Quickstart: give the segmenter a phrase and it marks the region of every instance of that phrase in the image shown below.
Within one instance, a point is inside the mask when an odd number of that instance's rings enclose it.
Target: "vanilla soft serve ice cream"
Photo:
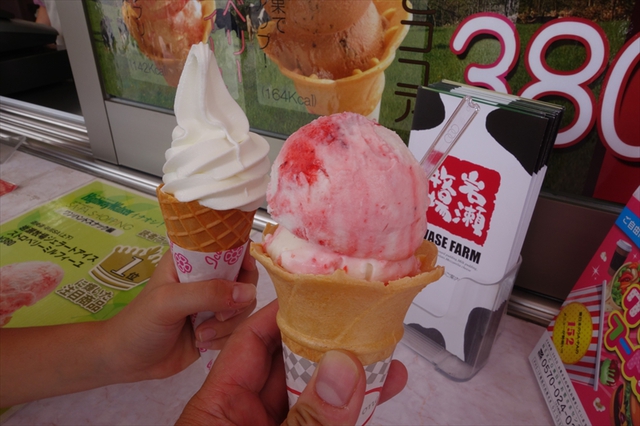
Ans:
[[[215,58],[208,45],[200,43],[191,47],[177,90],[174,107],[177,124],[173,132],[171,148],[166,151],[166,162],[163,168],[163,191],[182,202],[198,201],[203,206],[218,210],[238,209],[244,211],[255,211],[264,200],[270,166],[268,158],[269,144],[263,137],[250,131],[247,117],[226,89]]]
[[[166,151],[166,162],[163,168],[163,184],[156,189],[179,282],[189,282],[216,279],[236,280],[249,242],[255,212],[264,201],[270,166],[268,158],[269,144],[264,138],[250,131],[247,117],[227,90],[215,58],[208,45],[201,43],[191,46],[178,86],[174,106],[177,125],[172,133],[171,147]],[[215,351],[200,350],[207,372],[213,363]],[[199,312],[193,318],[194,326],[213,316],[213,312]]]

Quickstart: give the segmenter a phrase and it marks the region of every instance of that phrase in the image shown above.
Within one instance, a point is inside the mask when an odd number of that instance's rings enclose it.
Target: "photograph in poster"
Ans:
[[[310,2],[320,8],[311,12],[298,0],[230,0],[226,1],[198,0],[171,2],[147,0],[85,0],[94,46],[107,96],[171,110],[176,89],[172,82],[191,44],[206,40],[215,53],[228,90],[245,111],[255,130],[283,138],[320,115],[341,107],[337,97],[346,94],[353,99],[363,86],[369,91],[353,105],[343,106],[374,117],[408,141],[418,88],[446,78],[499,92],[552,102],[565,107],[566,111],[542,189],[565,194],[590,197],[623,205],[638,184],[640,153],[640,130],[633,119],[640,114],[640,4],[634,0],[602,1],[581,0],[551,1],[518,0],[475,2],[444,0],[328,2]],[[377,30],[363,38],[357,29],[364,24]]]

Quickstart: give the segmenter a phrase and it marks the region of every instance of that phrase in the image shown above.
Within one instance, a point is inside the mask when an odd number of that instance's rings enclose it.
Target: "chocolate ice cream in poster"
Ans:
[[[99,320],[108,318],[116,314],[139,293],[151,276],[162,255],[169,247],[163,219],[156,200],[104,182],[97,180],[85,186],[0,225],[0,242],[2,253],[0,261],[0,327],[19,327]]]
[[[540,343],[550,341],[562,364],[560,368],[566,371],[576,396],[592,424],[631,425],[640,423],[640,342],[638,334],[640,327],[640,186],[627,204],[561,307],[560,313],[549,325]],[[536,348],[529,358],[535,360],[541,358],[540,349]],[[542,381],[541,386],[544,392],[549,390],[548,382]],[[556,404],[552,400],[550,410]]]

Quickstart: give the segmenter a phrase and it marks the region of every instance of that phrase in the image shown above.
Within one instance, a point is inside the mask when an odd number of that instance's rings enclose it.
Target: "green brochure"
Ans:
[[[169,247],[163,219],[156,199],[96,179],[91,183],[0,225],[0,327],[20,327],[80,322],[107,319],[116,314],[140,292],[150,277],[162,255]]]

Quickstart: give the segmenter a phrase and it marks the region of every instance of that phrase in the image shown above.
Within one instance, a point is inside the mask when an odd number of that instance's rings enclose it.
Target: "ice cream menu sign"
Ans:
[[[161,256],[168,248],[163,219],[156,200],[97,180],[83,187],[0,225],[0,248],[2,255],[0,262],[0,327],[18,327],[99,320],[113,316],[138,294],[150,277]]]

